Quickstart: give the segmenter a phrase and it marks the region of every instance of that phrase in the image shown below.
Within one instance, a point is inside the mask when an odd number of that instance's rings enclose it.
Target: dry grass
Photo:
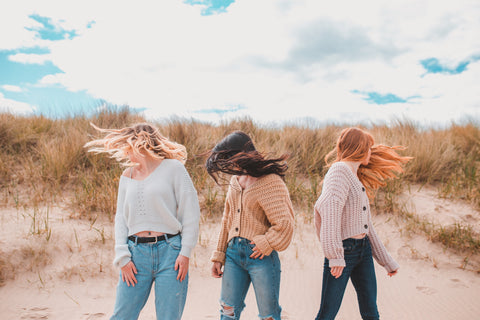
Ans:
[[[48,249],[45,245],[35,246],[37,245],[25,245],[18,250],[18,255],[21,259],[21,263],[20,263],[22,270],[30,272],[37,272],[41,270],[51,262],[51,258]]]
[[[408,236],[415,234],[423,235],[430,241],[434,243],[440,243],[446,249],[450,249],[459,254],[465,254],[467,257],[480,254],[480,234],[474,231],[471,225],[459,223],[458,222],[451,225],[440,225],[416,214],[407,208],[407,205],[398,200],[396,196],[384,190],[379,197],[374,207],[377,209],[375,213],[385,213],[385,208],[388,208],[388,212],[393,212],[395,218],[401,221],[402,229],[402,233]],[[377,202],[384,202],[380,204]]]
[[[68,201],[75,210],[74,216],[94,220],[99,215],[114,216],[118,181],[122,168],[113,160],[103,155],[88,154],[82,145],[99,134],[88,124],[92,122],[101,127],[118,128],[146,120],[142,116],[131,112],[128,108],[118,109],[106,109],[89,118],[79,115],[66,119],[50,119],[40,116],[25,117],[11,114],[0,114],[0,205],[30,208],[55,202],[60,199]],[[326,171],[323,158],[334,146],[338,134],[342,126],[327,126],[319,128],[288,126],[276,128],[258,126],[250,119],[243,119],[222,123],[216,126],[183,119],[172,119],[157,124],[165,136],[186,146],[189,156],[186,166],[198,191],[202,209],[206,217],[218,217],[222,213],[226,187],[216,185],[203,168],[204,159],[201,155],[210,149],[224,136],[234,130],[243,130],[250,134],[255,142],[258,150],[269,151],[269,155],[276,156],[286,153],[290,155],[286,180],[294,206],[309,214],[321,190],[320,184]],[[444,197],[462,198],[475,204],[480,208],[480,129],[477,124],[453,125],[449,128],[440,130],[418,128],[414,123],[405,120],[388,127],[382,125],[367,128],[376,138],[376,142],[392,145],[403,145],[408,147],[404,154],[413,156],[414,160],[407,165],[406,171],[399,180],[390,183],[379,193],[374,205],[377,211],[396,212],[397,195],[411,183],[436,184]]]
[[[18,273],[29,272],[38,273],[51,262],[51,257],[45,245],[33,245],[27,244],[19,248],[8,252],[0,251],[0,287],[4,285],[9,280],[13,280]]]
[[[10,259],[10,257],[0,250],[0,287],[5,285],[6,281],[14,279],[15,273],[15,265]]]

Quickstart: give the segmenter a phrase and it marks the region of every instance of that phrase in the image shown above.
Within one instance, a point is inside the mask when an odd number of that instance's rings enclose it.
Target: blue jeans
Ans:
[[[117,293],[113,316],[112,315],[111,320],[128,320],[137,319],[148,298],[151,291],[152,284],[154,283],[156,313],[157,319],[172,320],[181,319],[186,299],[188,284],[188,276],[181,282],[176,279],[178,272],[174,270],[175,263],[181,248],[181,236],[177,236],[155,243],[147,243],[137,244],[129,239],[128,246],[132,256],[132,260],[135,265],[138,272],[135,276],[137,280],[136,286],[127,286],[126,282],[122,282],[121,271],[117,289]]]
[[[350,278],[356,291],[361,315],[362,319],[375,320],[379,320],[379,315],[376,302],[377,294],[377,290],[376,279],[370,243],[367,236],[363,239],[353,239],[351,238],[343,240],[344,255],[346,266],[343,270],[342,275],[337,279],[331,275],[328,259],[325,258],[324,267],[321,302],[320,309],[315,320],[321,320],[334,319],[337,314],[341,304],[348,281]]]
[[[279,304],[280,274],[280,261],[278,257],[278,253],[274,251],[268,256],[266,256],[262,259],[255,259],[248,257],[252,254],[254,245],[250,244],[250,240],[239,237],[235,237],[229,242],[227,250],[222,283],[221,297],[220,301],[222,308],[220,312],[222,320],[233,319],[240,319],[241,313],[245,306],[244,301],[251,281],[254,287],[259,313],[259,318],[264,319],[271,318],[275,320],[280,320],[281,308]]]

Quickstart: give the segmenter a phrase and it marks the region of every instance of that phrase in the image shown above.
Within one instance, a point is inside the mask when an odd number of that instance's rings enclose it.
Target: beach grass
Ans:
[[[25,116],[8,113],[0,113],[0,206],[31,209],[59,202],[68,203],[74,213],[72,217],[94,220],[100,215],[108,216],[112,221],[115,213],[118,182],[123,168],[108,156],[89,153],[82,145],[100,135],[89,123],[105,128],[119,128],[147,120],[143,116],[126,108],[104,109],[91,116],[76,115],[66,119],[53,119],[38,115]],[[336,125],[313,127],[287,125],[280,127],[261,126],[249,118],[232,120],[215,125],[187,119],[175,118],[154,122],[166,137],[186,146],[188,153],[186,165],[198,192],[202,211],[207,219],[221,217],[227,187],[225,181],[218,186],[209,176],[204,168],[205,155],[221,138],[235,130],[243,130],[252,136],[258,150],[271,157],[289,154],[287,162],[289,167],[285,180],[295,207],[305,215],[306,221],[310,221],[313,206],[321,191],[321,183],[326,170],[324,157],[334,147],[339,131],[346,126]],[[390,125],[373,125],[366,128],[375,137],[376,143],[407,146],[401,153],[415,158],[407,164],[405,173],[381,190],[372,204],[376,211],[400,215],[397,196],[410,184],[433,185],[439,190],[439,196],[467,201],[480,209],[480,126],[472,121],[461,125],[455,124],[443,129],[423,128],[408,120],[399,120]],[[477,251],[479,235],[460,226],[440,230],[430,237],[449,247],[472,248]],[[41,225],[35,222],[33,232],[40,233],[47,239],[49,232],[48,220]]]

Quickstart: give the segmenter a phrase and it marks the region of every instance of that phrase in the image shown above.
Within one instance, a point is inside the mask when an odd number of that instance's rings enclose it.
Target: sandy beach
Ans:
[[[103,216],[91,221],[78,219],[68,206],[35,208],[1,208],[0,225],[3,231],[0,235],[1,253],[7,263],[4,267],[9,278],[0,289],[0,319],[108,319],[113,309],[118,272],[111,264],[113,256],[113,223]],[[479,257],[468,257],[431,242],[424,236],[407,234],[402,219],[385,214],[373,216],[376,230],[393,257],[400,263],[399,275],[390,278],[382,267],[376,264],[379,310],[382,319],[456,319],[480,319],[480,290]],[[311,214],[297,210],[296,225],[294,239],[290,247],[280,254],[282,265],[281,296],[280,300],[283,310],[282,319],[297,320],[314,319],[319,307],[324,256],[314,232]],[[189,290],[183,320],[218,319],[220,280],[211,278],[209,256],[215,245],[219,223],[214,221],[201,221],[199,242],[191,256]],[[439,199],[432,188],[412,189],[401,197],[412,212],[444,226],[457,222],[463,222],[479,229],[480,213],[468,204],[463,202]],[[352,320],[361,319],[353,287],[349,284],[337,319]],[[250,320],[259,319],[252,287],[247,297],[242,319]],[[152,295],[139,318],[144,320],[155,319],[155,310]]]

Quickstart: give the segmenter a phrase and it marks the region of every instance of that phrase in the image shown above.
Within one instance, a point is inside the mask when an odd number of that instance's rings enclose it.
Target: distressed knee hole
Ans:
[[[221,309],[221,311],[223,315],[230,317],[234,317],[234,307],[228,305],[223,302],[221,302],[222,311]]]

